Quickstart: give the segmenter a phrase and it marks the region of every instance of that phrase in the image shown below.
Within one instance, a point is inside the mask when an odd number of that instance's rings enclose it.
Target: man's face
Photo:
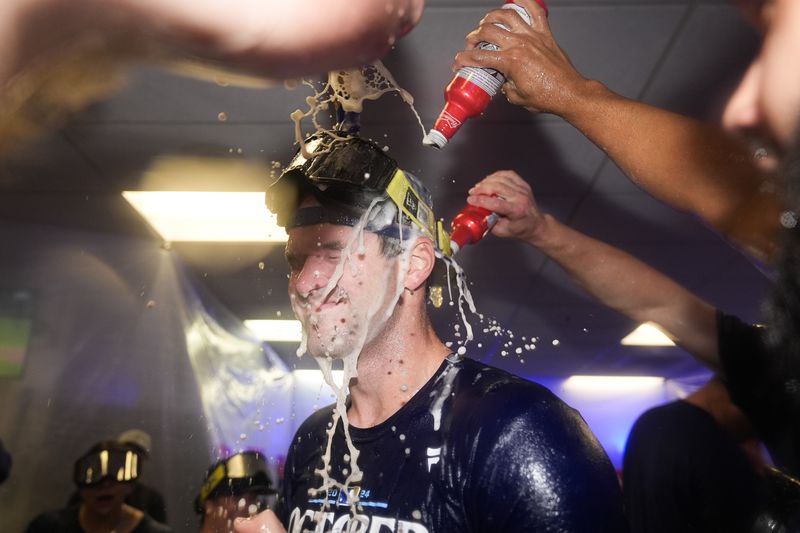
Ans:
[[[123,504],[125,499],[130,493],[133,487],[131,483],[122,483],[107,479],[99,483],[82,487],[80,491],[83,503],[93,514],[100,515],[107,515],[119,509]]]
[[[381,330],[389,313],[393,310],[401,289],[397,282],[399,258],[385,258],[380,249],[380,239],[374,234],[363,231],[363,242],[350,226],[321,224],[290,229],[286,250],[286,256],[290,271],[288,290],[295,315],[301,322],[307,337],[307,351],[315,357],[342,358],[357,351],[376,337]]]
[[[796,0],[742,0],[746,12],[756,14],[759,25],[765,33],[764,43],[759,55],[753,62],[727,106],[723,120],[727,128],[735,130],[757,130],[782,152],[788,147],[796,131],[800,114],[800,69],[798,65],[800,58],[800,2]]]

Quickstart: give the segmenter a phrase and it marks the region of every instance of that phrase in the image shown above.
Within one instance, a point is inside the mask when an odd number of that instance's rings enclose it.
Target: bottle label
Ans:
[[[493,69],[487,69],[476,67],[464,67],[458,71],[457,76],[464,78],[482,89],[492,97],[494,96],[505,81],[505,77],[500,73]]]
[[[452,129],[457,129],[463,123],[447,111],[443,111],[438,119],[445,122],[448,127]]]
[[[502,73],[494,69],[489,68],[465,67],[458,71],[458,75],[481,87],[484,90],[492,97],[496,94],[498,89],[505,83],[506,79]],[[503,9],[511,9],[518,13],[523,20],[528,24],[532,24],[532,20],[527,11],[522,7],[513,3],[507,3],[502,6]],[[492,51],[499,50],[499,46],[488,42],[482,42],[477,45],[479,49]],[[507,26],[500,24],[495,24],[504,30],[508,30]]]

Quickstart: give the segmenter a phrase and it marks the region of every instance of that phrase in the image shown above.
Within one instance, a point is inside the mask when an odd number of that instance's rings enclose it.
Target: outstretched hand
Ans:
[[[475,29],[466,37],[467,49],[457,54],[453,66],[454,70],[467,66],[493,68],[503,73],[508,81],[501,87],[509,102],[537,112],[546,112],[562,115],[568,111],[571,103],[577,98],[586,80],[578,73],[567,56],[554,40],[544,9],[533,0],[515,0],[516,4],[524,8],[531,16],[532,24],[528,25],[519,14],[509,9],[497,9],[489,12]],[[475,47],[481,42],[489,42],[499,46],[498,50],[483,50]],[[502,24],[507,30],[497,25]]]
[[[285,529],[272,510],[268,509],[250,518],[237,518],[234,523],[234,528],[236,533],[286,533]]]
[[[540,210],[534,198],[530,185],[514,171],[502,170],[491,174],[479,182],[469,190],[468,203],[491,210],[500,217],[492,229],[492,234],[501,237],[509,237],[529,242],[535,241],[539,235],[545,223],[545,216]]]

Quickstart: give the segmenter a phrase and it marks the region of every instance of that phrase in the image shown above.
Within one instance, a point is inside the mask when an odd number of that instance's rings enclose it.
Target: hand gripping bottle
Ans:
[[[456,75],[446,88],[444,93],[446,102],[445,106],[432,128],[423,140],[423,144],[439,149],[443,148],[465,121],[469,118],[478,115],[484,111],[491,99],[506,80],[503,74],[493,69],[473,67],[464,67],[458,71]],[[513,3],[513,0],[507,0],[502,9],[513,9],[530,25],[531,17],[525,9]],[[497,50],[499,46],[486,42],[481,42],[477,47],[486,50]],[[548,12],[544,0],[536,0],[539,5]]]
[[[467,205],[463,210],[456,215],[451,224],[452,232],[450,236],[450,246],[454,256],[464,246],[468,244],[474,244],[483,238],[491,229],[498,220],[498,215],[487,209],[480,207],[471,205]]]

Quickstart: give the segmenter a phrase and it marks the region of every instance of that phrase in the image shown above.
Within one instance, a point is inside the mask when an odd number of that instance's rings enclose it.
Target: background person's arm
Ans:
[[[670,334],[677,344],[712,368],[719,369],[716,312],[713,307],[668,277],[623,251],[591,238],[564,225],[548,214],[542,213],[536,203],[528,183],[513,171],[499,171],[487,177],[470,190],[469,203],[490,209],[501,216],[491,232],[497,236],[515,238],[534,246],[562,267],[576,283],[604,304],[638,322],[653,321]]]
[[[696,213],[719,231],[737,242],[750,254],[768,261],[776,251],[780,226],[781,201],[769,182],[765,170],[760,169],[750,149],[743,142],[728,135],[719,127],[625,98],[612,92],[600,82],[585,79],[574,67],[554,39],[543,11],[533,0],[518,0],[533,16],[533,25],[529,26],[512,10],[496,10],[489,13],[478,28],[467,37],[468,50],[457,54],[454,68],[469,65],[496,68],[509,78],[503,89],[510,102],[533,111],[552,113],[562,117],[582,132],[608,155],[632,181],[656,197],[679,209]],[[497,43],[502,50],[490,51],[473,48],[480,40]],[[494,23],[503,23],[510,31],[497,27]]]
[[[71,41],[88,36],[101,39],[137,38],[148,43],[147,51],[154,50],[166,56],[198,58],[222,63],[226,66],[268,78],[288,78],[321,73],[337,68],[353,67],[371,62],[386,53],[394,42],[418,22],[424,6],[424,0],[389,0],[381,3],[370,0],[71,0],[3,0],[0,11],[0,83],[2,87],[31,62],[55,52]]]

